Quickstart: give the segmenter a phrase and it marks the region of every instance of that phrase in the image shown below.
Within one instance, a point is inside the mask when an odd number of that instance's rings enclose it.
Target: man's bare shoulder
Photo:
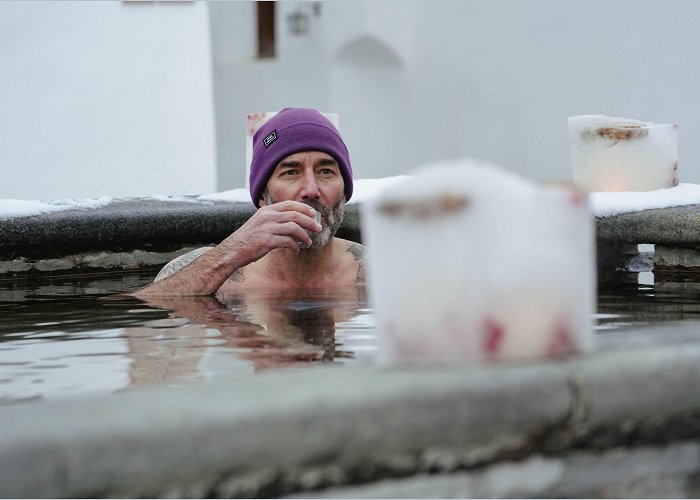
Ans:
[[[357,285],[366,284],[366,276],[365,261],[366,257],[365,246],[359,243],[340,238],[336,238],[336,243],[344,252],[344,261],[346,262],[347,270],[350,272],[353,284]]]
[[[214,247],[202,247],[184,254],[168,262],[159,272],[155,278],[154,282],[161,280],[173,274],[180,269],[186,266],[192,262],[198,257],[212,249]]]
[[[365,251],[366,247],[359,243],[353,241],[347,240],[340,238],[335,238],[336,244],[341,249],[348,253],[354,261],[362,261],[365,257]]]

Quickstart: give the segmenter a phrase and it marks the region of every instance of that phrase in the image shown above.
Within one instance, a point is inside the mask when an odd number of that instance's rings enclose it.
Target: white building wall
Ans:
[[[442,153],[449,156],[472,155],[499,163],[538,179],[571,179],[566,117],[578,114],[605,114],[659,122],[679,123],[681,182],[700,182],[700,152],[692,140],[700,131],[700,123],[691,103],[696,102],[700,86],[700,68],[697,55],[700,48],[700,37],[695,20],[700,17],[700,3],[680,0],[618,1],[586,0],[569,2],[537,1],[443,2],[436,9],[422,3],[419,16],[423,25],[435,27],[430,36],[422,37],[417,45],[420,63],[416,83],[418,110],[418,117],[428,123],[445,123],[439,128],[422,127],[413,142],[418,148],[416,159],[428,160]],[[439,144],[441,149],[431,148],[431,144]]]
[[[328,72],[321,54],[323,43],[319,38],[319,23],[314,21],[310,34],[302,37],[295,37],[288,34],[284,22],[287,14],[297,6],[297,2],[278,2],[277,7],[277,47],[278,57],[274,59],[257,59],[256,11],[254,2],[209,2],[209,8],[212,21],[217,139],[218,179],[220,190],[245,186],[246,117],[248,113],[278,111],[285,107],[313,107],[326,112],[328,97]]]
[[[245,186],[245,117],[249,112],[278,110],[287,106],[309,106],[340,115],[341,130],[349,146],[356,177],[380,177],[404,173],[427,161],[468,156],[497,163],[536,179],[571,179],[566,118],[576,114],[598,113],[679,124],[681,182],[700,182],[700,152],[692,140],[700,131],[694,107],[700,87],[700,32],[696,29],[700,2],[685,0],[480,0],[446,1],[321,1],[320,17],[312,14],[309,34],[294,37],[289,31],[286,17],[297,8],[312,12],[313,2],[277,2],[278,57],[269,61],[256,59],[255,2],[4,1],[0,3],[0,198],[48,199],[52,198],[202,193]]]
[[[219,154],[221,188],[244,186],[244,125],[246,112],[276,110],[286,106],[315,106],[340,115],[341,129],[351,152],[356,177],[379,177],[400,174],[431,160],[469,156],[493,162],[539,180],[571,180],[567,117],[578,114],[603,114],[679,124],[681,182],[700,182],[700,152],[692,139],[700,133],[700,122],[693,108],[700,91],[700,32],[696,28],[700,13],[700,2],[685,0],[512,0],[426,1],[393,0],[364,2],[322,1],[320,17],[312,19],[309,35],[293,37],[287,29],[286,15],[298,8],[310,10],[311,2],[278,2],[278,59],[256,62],[252,54],[247,62],[219,69],[227,76],[216,84],[227,87],[228,97],[217,101],[217,114],[229,115],[236,128],[227,131],[226,155]],[[252,11],[249,23],[256,22]]]
[[[0,1],[0,163],[1,167],[0,198],[43,199],[170,194],[192,194],[216,191],[216,169],[208,9],[200,2],[43,1]]]

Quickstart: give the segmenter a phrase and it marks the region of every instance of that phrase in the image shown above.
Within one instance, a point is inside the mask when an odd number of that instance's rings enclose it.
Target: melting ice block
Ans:
[[[430,362],[475,361],[556,356],[591,350],[593,341],[592,317],[595,307],[594,228],[585,195],[571,187],[542,187],[492,166],[468,161],[435,164],[419,172],[411,179],[386,189],[362,209],[363,233],[368,249],[370,295],[379,323],[379,360],[386,362]]]
[[[582,189],[589,192],[598,191],[648,191],[678,186],[677,124],[662,124],[598,115],[571,116],[568,121],[574,182]]]

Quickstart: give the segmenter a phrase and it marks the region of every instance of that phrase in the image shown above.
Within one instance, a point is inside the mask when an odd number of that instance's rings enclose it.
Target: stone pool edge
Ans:
[[[161,200],[146,198],[119,199],[105,206],[92,209],[75,209],[26,217],[5,218],[0,220],[0,278],[30,275],[34,273],[61,273],[124,270],[161,266],[176,256],[197,247],[217,244],[249,219],[255,211],[253,203],[191,200],[185,197],[178,200]],[[651,258],[641,264],[644,270],[700,271],[700,204],[647,210],[595,218],[599,276],[610,271],[630,270],[630,262],[640,260],[635,248],[637,244],[655,244],[660,250],[652,263]],[[346,216],[337,236],[362,243],[360,220],[361,204],[346,205]]]
[[[204,202],[193,197],[188,202],[186,196],[176,200],[161,200],[145,198],[133,198],[116,200],[105,206],[88,209],[74,209],[31,216],[0,219],[0,278],[28,275],[38,273],[63,273],[112,270],[126,270],[161,266],[176,256],[198,247],[217,244],[247,221],[256,211],[252,203],[217,201]],[[354,241],[360,241],[359,207],[353,204],[346,206],[345,220],[338,231],[338,236]]]
[[[465,368],[319,367],[257,375],[251,379],[168,388],[151,388],[70,400],[7,407],[0,410],[0,497],[275,497],[342,487],[353,488],[424,475],[451,477],[460,473],[532,459],[563,460],[572,453],[601,453],[611,450],[689,442],[700,461],[696,432],[700,427],[700,344],[689,343],[607,349],[588,356],[560,362],[510,364]],[[563,470],[513,493],[528,496],[592,495],[589,490],[575,490]],[[480,487],[481,496],[499,496]],[[700,463],[691,463],[692,472],[698,474]],[[623,470],[615,476],[625,481]]]

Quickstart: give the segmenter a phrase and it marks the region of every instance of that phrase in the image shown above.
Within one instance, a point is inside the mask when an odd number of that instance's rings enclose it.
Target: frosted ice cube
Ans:
[[[678,186],[677,124],[657,124],[635,120],[597,115],[569,116],[568,123],[574,183],[587,192],[600,191],[647,191]]]
[[[379,328],[379,360],[386,362],[416,361],[427,362],[496,360],[557,355],[589,350],[592,345],[591,315],[594,311],[595,291],[593,221],[584,195],[568,187],[542,187],[491,165],[465,160],[429,166],[405,182],[388,188],[363,208],[363,235],[368,246],[370,298],[376,311]]]

